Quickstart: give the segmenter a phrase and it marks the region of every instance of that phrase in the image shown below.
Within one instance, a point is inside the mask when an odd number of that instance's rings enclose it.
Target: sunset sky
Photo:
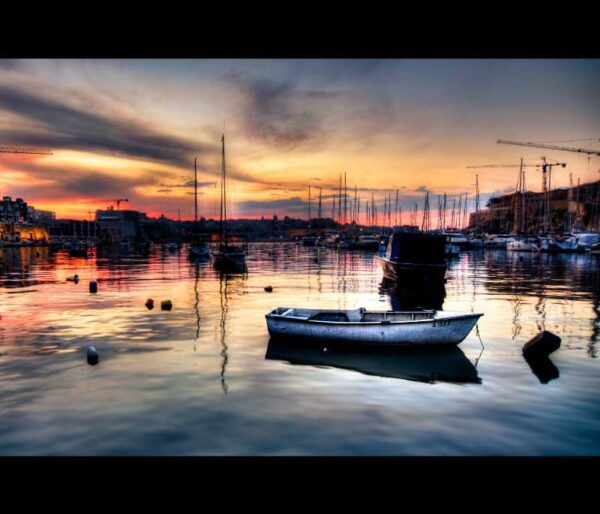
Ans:
[[[358,186],[362,206],[372,193],[383,205],[383,198],[399,189],[404,213],[429,190],[434,211],[438,194],[470,194],[472,211],[475,177],[478,173],[483,204],[493,194],[514,191],[518,169],[467,169],[468,165],[518,163],[520,156],[533,163],[543,156],[569,163],[553,175],[553,185],[567,187],[570,173],[582,182],[600,179],[600,158],[578,154],[496,144],[497,138],[547,142],[600,138],[600,60],[422,60],[0,60],[0,145],[22,145],[52,148],[52,156],[0,154],[0,194],[23,198],[37,208],[54,210],[58,217],[88,218],[88,212],[111,205],[110,199],[129,198],[126,207],[157,215],[193,217],[193,160],[199,158],[200,214],[210,218],[218,215],[221,132],[226,134],[228,175],[234,217],[307,216],[308,186],[323,188],[324,214],[331,215],[331,195],[336,192],[340,173],[347,172],[348,187]],[[527,171],[528,189],[541,190],[541,173],[533,168]],[[591,142],[568,142],[567,146],[586,146]]]

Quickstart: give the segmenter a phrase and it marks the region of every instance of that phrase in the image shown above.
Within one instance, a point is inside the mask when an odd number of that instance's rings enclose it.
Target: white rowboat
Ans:
[[[335,341],[350,343],[363,343],[370,346],[429,345],[456,345],[463,341],[483,314],[479,313],[462,313],[431,310],[409,311],[370,311],[363,308],[351,310],[329,310],[280,307],[265,315],[270,336],[278,338],[293,338]]]

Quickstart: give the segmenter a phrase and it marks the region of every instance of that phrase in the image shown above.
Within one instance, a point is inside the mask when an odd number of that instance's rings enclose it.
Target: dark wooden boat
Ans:
[[[437,235],[422,233],[418,231],[410,231],[403,229],[396,229],[390,237],[384,257],[378,257],[386,278],[395,281],[408,281],[412,283],[421,280],[425,282],[444,280],[447,267],[445,260],[445,253],[446,239],[444,235]]]

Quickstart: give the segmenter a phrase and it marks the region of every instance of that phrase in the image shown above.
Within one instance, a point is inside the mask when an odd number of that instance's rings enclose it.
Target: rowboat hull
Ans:
[[[467,314],[404,322],[340,322],[308,320],[278,315],[274,311],[266,315],[269,334],[274,338],[305,339],[325,341],[334,341],[346,344],[363,344],[371,346],[409,346],[456,345],[463,341],[475,325],[482,314]]]
[[[417,280],[421,281],[425,283],[432,281],[436,282],[444,280],[447,264],[404,263],[402,262],[395,262],[382,257],[377,257],[382,268],[384,275],[387,279],[399,282],[405,281],[411,283]]]

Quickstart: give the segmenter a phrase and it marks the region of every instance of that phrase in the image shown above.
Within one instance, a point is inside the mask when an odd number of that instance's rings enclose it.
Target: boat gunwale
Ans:
[[[431,323],[437,321],[455,321],[465,319],[470,319],[474,317],[480,318],[485,313],[474,313],[462,314],[457,316],[444,318],[433,318],[413,320],[397,321],[388,320],[374,321],[340,321],[318,320],[312,320],[308,318],[304,318],[287,316],[270,312],[265,315],[266,318],[277,319],[282,319],[296,322],[344,326],[348,325],[352,326],[389,325],[402,325],[418,323]],[[414,312],[412,311],[390,311],[390,313],[403,312]],[[426,311],[413,311],[416,312],[428,312]],[[340,312],[333,310],[329,312]],[[378,311],[382,313],[387,311]],[[318,311],[325,312],[328,310]]]

